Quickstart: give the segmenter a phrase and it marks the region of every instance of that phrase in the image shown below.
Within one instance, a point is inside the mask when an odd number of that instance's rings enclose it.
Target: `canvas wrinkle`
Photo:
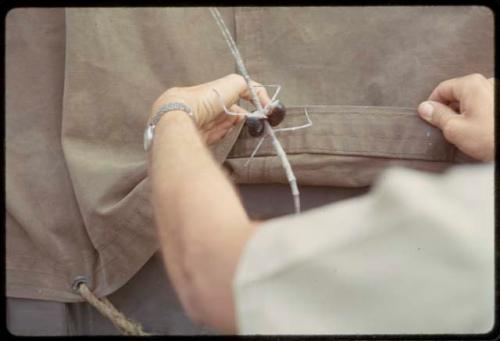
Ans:
[[[33,249],[30,249],[30,253],[20,253],[9,251],[9,255],[6,260],[6,264],[11,263],[12,265],[6,268],[14,268],[19,261],[19,257],[28,260],[21,263],[26,264],[31,264],[36,263],[41,261],[40,256],[36,254],[33,254]],[[51,268],[53,268],[57,271],[66,272],[68,266],[82,261],[80,260],[92,259],[94,256],[87,256],[89,252],[83,251],[83,255],[81,254],[79,260],[64,260],[64,261],[59,258],[52,257],[49,255],[47,255],[47,259],[49,259],[51,264]],[[20,232],[25,236],[26,240],[30,240],[33,245],[37,245],[38,244],[36,239],[32,239],[31,235],[25,231],[21,230]],[[11,212],[6,212],[10,217],[19,224],[14,217]],[[38,251],[38,247],[35,246],[35,250],[36,248]],[[36,268],[36,266],[32,266],[32,268]]]
[[[103,250],[99,250],[99,257],[97,257],[91,273],[86,274],[86,276],[90,282],[90,287],[95,295],[98,297],[106,296],[112,293],[116,289],[123,277],[123,271],[128,268],[123,266],[123,257],[122,255],[125,250],[129,251],[129,258],[134,254],[129,249],[122,249],[118,253],[116,248],[110,252],[110,247]],[[121,241],[123,242],[130,242],[133,238],[133,236]],[[115,267],[111,266],[118,263],[120,266]],[[111,267],[114,271],[108,271]]]
[[[119,208],[120,203],[128,200],[130,195],[134,193],[138,187],[143,186],[143,182],[148,179],[147,174],[147,167],[144,161],[137,161],[133,162],[132,159],[128,164],[124,162],[116,169],[120,170],[118,179],[111,183],[109,192],[103,193],[95,204],[96,208],[96,213],[104,215],[110,212],[115,208]]]
[[[123,285],[123,282],[128,280],[129,273],[124,272],[118,273],[116,272],[104,271],[110,269],[111,264],[121,261],[120,265],[127,264],[123,270],[139,271],[142,265],[136,268],[132,268],[125,262],[123,258],[116,257],[114,254],[111,261],[98,263],[95,271],[96,277],[96,285],[94,290],[94,294],[99,297],[107,296],[115,291]],[[144,249],[148,251],[146,254],[147,260],[156,252],[158,247],[157,242],[151,243],[149,240],[148,243],[143,242],[138,250],[135,251],[135,256],[142,256],[145,254]],[[128,252],[127,256],[131,258],[134,254],[130,251],[134,248],[130,248],[125,250]],[[106,280],[106,275],[113,278],[111,280]]]
[[[124,233],[124,231],[116,231],[113,229],[107,229],[107,237],[97,238],[95,240],[95,246],[99,251],[103,252],[107,247],[111,245],[116,236],[120,235]],[[120,203],[116,203],[113,207],[115,209],[109,209],[107,213],[103,213],[101,209],[97,208],[96,214],[102,216],[101,218],[108,216],[116,211],[121,209],[126,198],[124,198]],[[130,237],[129,240],[137,236],[141,236],[143,232],[142,230],[131,229],[127,229],[128,233],[130,233]],[[134,213],[137,213],[132,217],[142,216],[144,214],[134,208]],[[138,187],[137,185],[128,195],[130,196]],[[114,224],[120,226],[120,219]],[[127,220],[134,220],[129,217]],[[140,184],[144,183],[142,180]],[[144,221],[141,218],[140,221]],[[154,233],[154,229],[152,232]],[[122,222],[125,223],[125,221]],[[153,225],[153,223],[150,224]]]

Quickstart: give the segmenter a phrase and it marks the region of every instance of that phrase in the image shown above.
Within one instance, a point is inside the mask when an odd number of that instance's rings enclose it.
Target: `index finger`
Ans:
[[[255,82],[256,81],[251,81],[251,86],[252,86],[257,97],[262,106],[263,107],[264,107],[270,102],[270,98],[265,87],[259,83]],[[246,89],[241,95],[242,98],[249,101],[253,103],[254,102],[253,97],[250,90],[248,86],[247,85]],[[254,105],[256,105],[255,102]]]
[[[229,107],[236,103],[241,98],[249,101],[253,101],[250,91],[242,75],[235,74],[231,74],[220,79],[204,84],[203,86],[209,89],[215,89],[220,95],[225,106]],[[259,83],[252,81],[251,83],[254,87],[258,99],[262,106],[266,105],[271,101],[266,90]],[[215,101],[217,106],[213,109],[218,112],[222,111],[223,109],[219,101]],[[215,93],[212,90],[211,93]]]
[[[485,80],[484,76],[477,74],[473,74],[462,77],[455,78],[441,82],[434,90],[429,97],[429,100],[434,101],[440,102],[444,104],[448,104],[452,102],[459,102],[464,99],[464,95],[468,90],[472,86],[476,85],[481,82]]]

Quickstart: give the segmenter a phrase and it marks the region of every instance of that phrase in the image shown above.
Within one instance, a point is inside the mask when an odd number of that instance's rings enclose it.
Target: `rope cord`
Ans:
[[[91,305],[95,308],[102,314],[108,318],[117,329],[126,335],[147,336],[152,334],[144,332],[142,326],[138,323],[129,319],[123,314],[115,308],[111,302],[106,298],[100,299],[93,294],[85,283],[79,283],[77,288],[77,292]]]

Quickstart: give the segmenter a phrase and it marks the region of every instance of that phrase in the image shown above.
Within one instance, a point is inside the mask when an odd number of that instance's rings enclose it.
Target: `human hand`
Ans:
[[[221,98],[225,105],[230,111],[242,113],[246,112],[243,108],[239,107],[236,103],[240,98],[251,101],[251,95],[249,90],[243,77],[236,74],[231,74],[214,81],[191,87],[176,87],[169,89],[158,98],[153,105],[151,116],[154,115],[162,105],[172,102],[180,102],[190,106],[193,112],[196,124],[205,142],[209,145],[218,141],[224,137],[232,128],[235,125],[243,119],[243,116],[228,115],[224,113]],[[255,91],[263,107],[271,101],[264,87],[256,87]],[[252,85],[259,85],[261,84],[252,81]],[[219,98],[214,89],[220,94]]]
[[[478,73],[444,81],[437,86],[427,100],[419,105],[418,112],[423,119],[441,129],[446,139],[467,155],[482,161],[490,161],[494,159],[494,115],[493,111],[494,99],[494,78],[487,79]]]

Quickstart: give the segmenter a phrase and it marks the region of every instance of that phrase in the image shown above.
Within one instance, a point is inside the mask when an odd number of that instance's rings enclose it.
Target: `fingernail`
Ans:
[[[421,103],[418,108],[418,111],[421,117],[428,121],[430,121],[431,120],[434,109],[434,108],[430,102],[426,101],[426,102]]]

